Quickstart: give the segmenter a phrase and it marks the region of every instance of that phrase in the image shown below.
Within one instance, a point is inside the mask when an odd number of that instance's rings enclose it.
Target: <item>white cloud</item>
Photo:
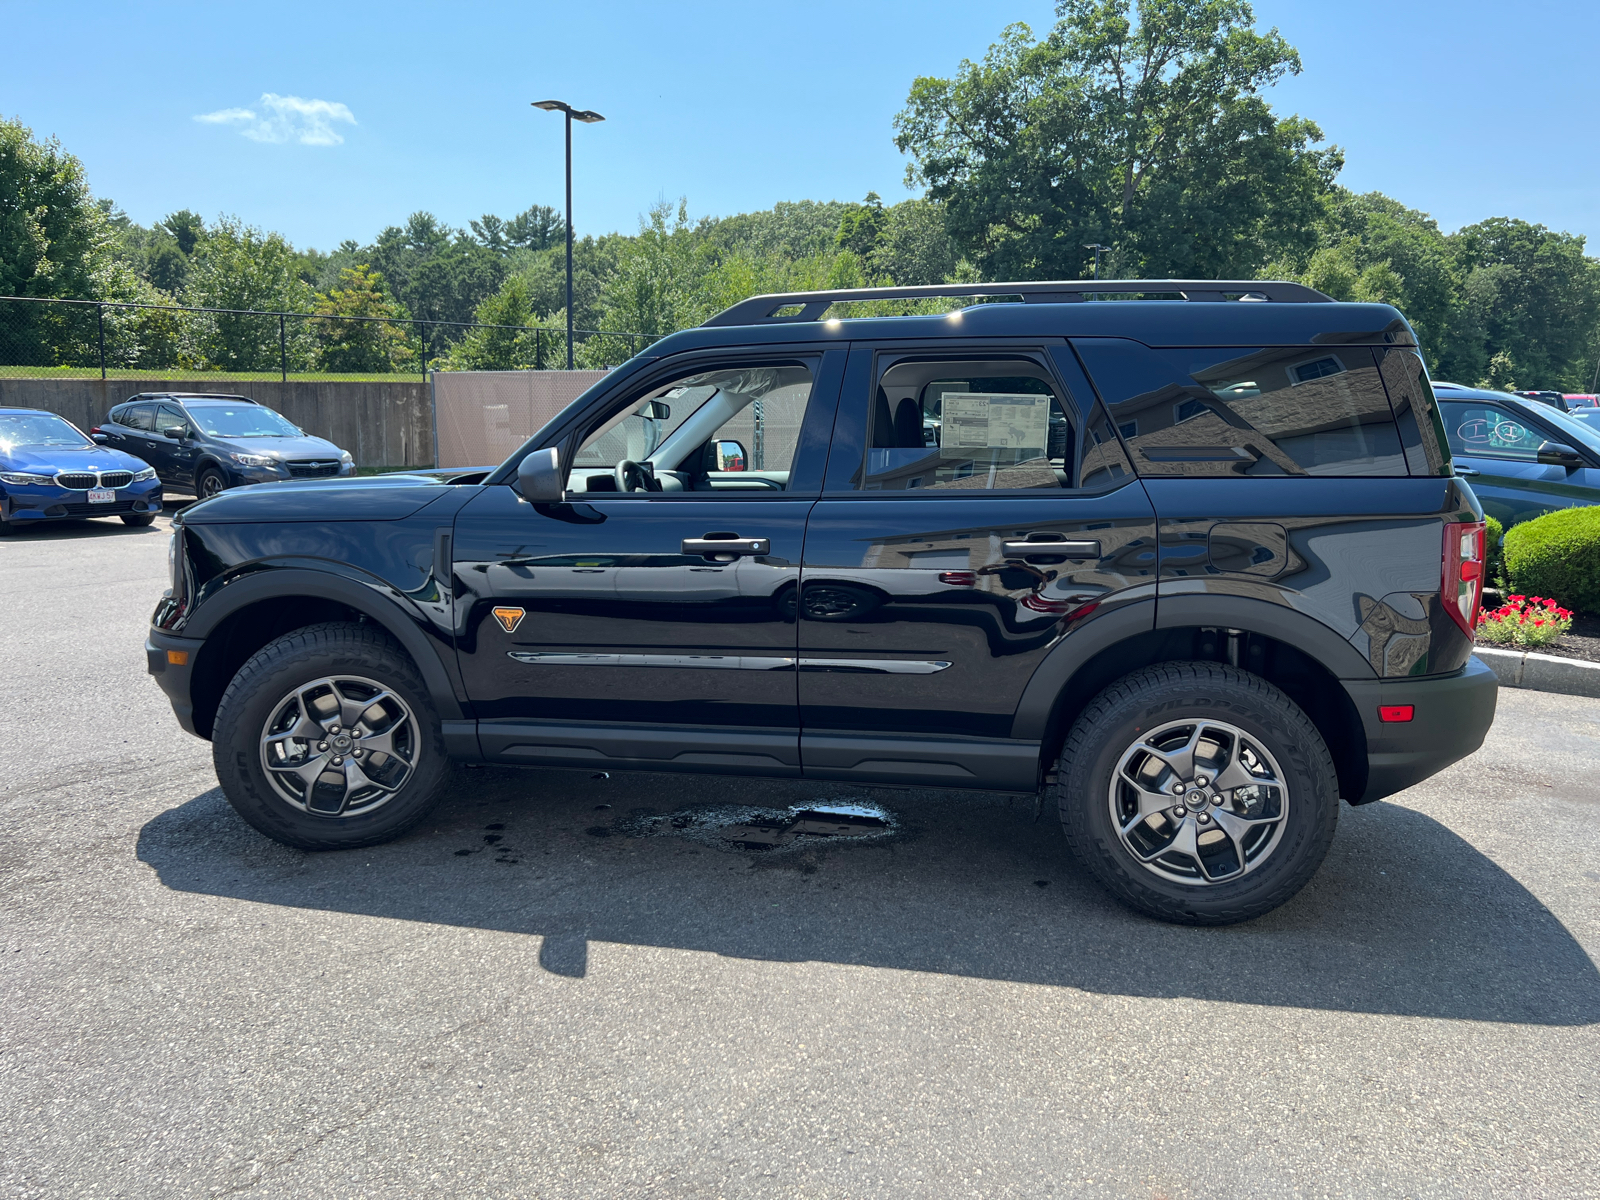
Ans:
[[[231,108],[194,116],[194,120],[204,123],[236,126],[244,136],[260,142],[273,143],[297,142],[302,145],[329,146],[342,144],[344,138],[334,127],[334,122],[355,125],[356,121],[349,108],[342,103],[264,93],[255,109]]]

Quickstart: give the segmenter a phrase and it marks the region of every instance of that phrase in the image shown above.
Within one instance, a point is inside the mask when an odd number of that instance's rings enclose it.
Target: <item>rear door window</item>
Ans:
[[[153,405],[147,404],[140,404],[124,408],[119,422],[129,429],[141,431],[153,431]]]
[[[1049,372],[1039,363],[1027,359],[925,360],[907,358],[885,364],[877,382],[868,419],[868,442],[859,491],[1057,489],[1069,486],[1075,463],[1076,431]]]
[[[1156,476],[1405,476],[1409,473],[1392,410],[1371,351],[1364,347],[1330,346],[1194,349],[1152,349],[1129,339],[1076,339],[1073,343],[1129,447],[1138,473]]]
[[[1503,407],[1478,401],[1440,401],[1447,437],[1452,454],[1486,458],[1532,462],[1537,460],[1538,447],[1548,439],[1522,417]]]

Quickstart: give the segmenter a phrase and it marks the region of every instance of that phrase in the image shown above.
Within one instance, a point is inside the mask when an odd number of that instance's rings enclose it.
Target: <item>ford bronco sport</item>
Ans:
[[[149,631],[148,662],[185,728],[212,741],[218,778],[239,815],[269,837],[305,849],[368,846],[412,829],[440,796],[448,761],[729,774],[1043,793],[1058,807],[1069,847],[1114,895],[1156,917],[1190,924],[1243,921],[1285,902],[1314,874],[1333,837],[1340,802],[1367,804],[1414,784],[1478,748],[1494,716],[1496,679],[1471,653],[1484,569],[1483,510],[1453,465],[1413,330],[1391,306],[1344,303],[1287,283],[1122,281],[883,289],[757,297],[658,343],[595,385],[500,466],[487,473],[290,482],[233,491],[187,509],[175,522],[172,582]],[[948,314],[842,319],[828,312],[850,302],[932,296],[987,299]]]

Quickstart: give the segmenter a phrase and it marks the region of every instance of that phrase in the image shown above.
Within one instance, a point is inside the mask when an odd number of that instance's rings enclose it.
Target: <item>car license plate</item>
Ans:
[[[88,502],[97,504],[104,503],[113,503],[116,499],[115,489],[90,489],[87,495]]]

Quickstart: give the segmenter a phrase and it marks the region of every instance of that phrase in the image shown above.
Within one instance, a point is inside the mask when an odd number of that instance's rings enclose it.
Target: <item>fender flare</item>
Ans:
[[[181,632],[185,638],[205,639],[225,619],[248,606],[266,600],[300,596],[337,601],[367,616],[395,637],[417,665],[442,721],[460,720],[463,716],[451,679],[436,644],[421,619],[387,594],[389,586],[378,581],[364,582],[328,571],[306,568],[275,568],[254,572],[231,581],[200,605],[190,616]]]
[[[1028,682],[1014,716],[1011,737],[1043,742],[1056,702],[1081,667],[1102,652],[1136,635],[1167,629],[1200,626],[1238,629],[1267,636],[1295,647],[1324,666],[1336,679],[1367,680],[1377,679],[1370,664],[1351,642],[1317,619],[1280,604],[1243,596],[1179,595],[1138,601],[1109,612],[1067,637],[1044,657]]]

